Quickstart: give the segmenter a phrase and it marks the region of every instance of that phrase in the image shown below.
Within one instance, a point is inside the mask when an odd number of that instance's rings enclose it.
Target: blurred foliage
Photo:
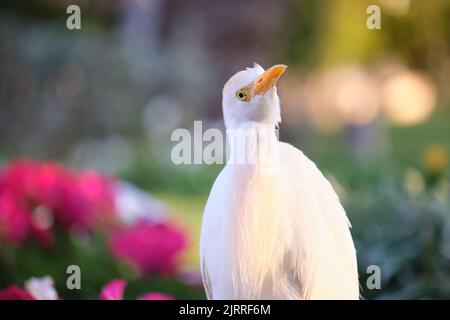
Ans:
[[[450,291],[448,271],[450,267],[450,249],[449,245],[450,235],[450,209],[448,181],[443,179],[444,186],[428,186],[421,195],[413,195],[407,192],[404,187],[390,178],[382,179],[370,189],[353,190],[347,206],[353,225],[353,233],[358,251],[358,258],[360,279],[363,289],[362,295],[366,298],[391,299],[443,299],[448,298]],[[379,265],[381,272],[381,290],[369,290],[366,286],[367,277],[372,273],[366,273],[368,265]]]

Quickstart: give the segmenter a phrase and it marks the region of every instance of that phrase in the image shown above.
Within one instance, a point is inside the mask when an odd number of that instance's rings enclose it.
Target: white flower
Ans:
[[[115,201],[119,217],[127,224],[131,225],[140,219],[147,219],[153,221],[160,221],[164,219],[165,206],[150,194],[128,182],[120,181],[116,185]]]
[[[54,287],[54,282],[51,276],[45,276],[41,278],[37,278],[33,277],[25,282],[25,290],[38,300],[57,300],[58,296],[57,292]]]

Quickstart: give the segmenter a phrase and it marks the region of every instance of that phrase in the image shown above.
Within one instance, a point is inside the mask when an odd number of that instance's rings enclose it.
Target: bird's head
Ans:
[[[280,103],[275,84],[288,67],[284,65],[276,65],[265,71],[261,66],[255,63],[254,67],[238,72],[229,79],[226,83],[223,90],[223,99],[222,104],[225,124],[227,128],[237,128],[242,124],[248,122],[255,122],[267,124],[276,126],[281,120],[280,109]]]

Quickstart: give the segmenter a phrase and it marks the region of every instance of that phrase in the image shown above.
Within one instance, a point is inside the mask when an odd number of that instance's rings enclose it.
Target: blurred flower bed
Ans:
[[[117,205],[121,185],[112,177],[88,170],[80,172],[72,170],[54,162],[38,162],[31,160],[15,160],[4,166],[0,171],[0,298],[35,299],[43,298],[122,299],[124,290],[127,284],[126,298],[157,299],[192,297],[203,297],[203,291],[196,280],[196,274],[186,274],[180,269],[182,256],[187,245],[186,232],[176,223],[154,215],[144,215],[131,222],[125,220],[118,210],[124,207]],[[66,270],[69,265],[78,265],[81,271],[81,290],[69,290],[65,284],[69,275]]]
[[[154,213],[128,216],[123,212],[129,210],[123,203],[123,183],[94,171],[75,171],[53,162],[37,162],[29,160],[15,160],[4,166],[0,171],[0,299],[188,299],[205,298],[198,272],[185,272],[182,267],[182,257],[188,245],[186,231],[175,222]],[[358,252],[359,271],[363,297],[367,299],[446,298],[450,296],[450,279],[447,271],[450,267],[450,183],[448,177],[448,153],[445,147],[430,145],[425,152],[423,165],[401,171],[394,174],[382,174],[368,182],[359,176],[351,178],[360,182],[355,185],[348,181],[342,187],[332,178],[353,224],[352,232]],[[68,290],[66,284],[67,278],[66,267],[73,264],[81,267],[81,290]],[[378,265],[381,270],[381,290],[367,290],[366,282],[370,274],[366,272],[369,265]],[[189,219],[200,220],[203,198],[199,198],[201,203]]]

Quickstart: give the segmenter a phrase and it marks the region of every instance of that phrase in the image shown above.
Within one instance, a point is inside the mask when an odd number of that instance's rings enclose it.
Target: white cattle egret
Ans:
[[[200,259],[204,286],[208,299],[359,299],[359,287],[355,249],[349,229],[350,224],[333,188],[314,163],[295,147],[277,140],[275,130],[281,120],[280,113],[280,103],[275,84],[287,67],[283,65],[275,65],[266,71],[257,64],[252,68],[238,72],[225,85],[223,91],[223,112],[227,131],[239,129],[250,129],[256,132],[258,148],[274,144],[278,159],[275,170],[261,171],[262,162],[233,163],[229,161],[217,178],[212,188],[204,212],[200,244]],[[247,152],[255,145],[230,140],[230,149],[238,153]],[[271,134],[262,134],[264,129],[269,127]]]

